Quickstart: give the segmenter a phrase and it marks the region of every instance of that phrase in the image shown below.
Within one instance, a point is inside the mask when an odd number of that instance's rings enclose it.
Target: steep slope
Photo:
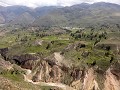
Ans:
[[[107,70],[103,72],[98,66],[92,67],[86,67],[83,69],[80,67],[67,67],[70,65],[64,65],[64,57],[57,52],[53,54],[54,55],[46,59],[41,59],[43,58],[36,60],[28,60],[26,59],[31,57],[24,56],[26,57],[19,56],[22,58],[17,58],[18,60],[22,59],[23,60],[21,63],[23,68],[25,68],[26,69],[22,69],[27,73],[23,74],[24,76],[24,80],[33,84],[43,86],[54,86],[59,88],[63,90],[69,89],[72,90],[119,90],[120,86],[120,82],[119,80],[120,76],[119,69],[120,68],[119,65],[120,65],[118,62],[110,66]],[[28,68],[29,65],[32,68]],[[57,90],[59,90],[58,88]]]
[[[3,58],[4,59],[0,59],[0,75],[1,79],[7,81],[6,85],[4,81],[0,82],[1,84],[4,83],[4,86],[0,88],[1,89],[5,88],[5,85],[8,86],[12,87],[17,86],[24,90],[24,88],[33,88],[34,90],[38,90],[34,85],[39,87],[43,85],[48,87],[55,86],[56,90],[60,90],[58,88],[65,90],[65,88],[73,90],[115,90],[120,88],[120,42],[119,44],[120,38],[120,32],[118,31],[104,30],[106,29],[98,30],[94,30],[88,29],[80,30],[72,32],[65,32],[63,29],[55,27],[53,30],[34,32],[33,30],[29,30],[23,29],[9,31],[8,33],[5,32],[1,32],[3,36],[1,36],[1,43],[2,45],[0,49],[1,58]],[[48,34],[47,35],[42,37],[39,37],[38,33]],[[96,43],[97,39],[101,39],[101,40]],[[9,41],[11,42],[9,43],[5,43]],[[8,46],[4,45],[8,44]],[[9,80],[5,80],[8,79],[9,77]],[[58,32],[61,31],[63,32]],[[13,63],[15,64],[10,64]]]
[[[26,77],[26,78],[24,77],[30,74],[30,70],[23,69],[20,67],[14,64],[12,64],[8,61],[3,60],[0,55],[0,89],[3,90],[55,90],[53,89],[58,90],[65,90],[61,88],[63,87],[67,87],[67,86],[60,84],[62,85],[58,85],[53,83],[43,83],[45,82],[41,83],[43,82],[39,83],[41,82],[38,83],[31,81],[33,80],[28,80],[30,79]],[[72,88],[71,90],[73,90]]]
[[[44,26],[50,26],[61,25],[65,25],[67,22],[66,17],[64,15],[57,13],[56,12],[53,16],[53,14],[42,16],[39,18],[34,21],[36,22],[33,22],[33,25]]]
[[[1,23],[7,24],[5,23],[9,24],[7,23],[12,24],[16,24],[14,23],[18,24],[18,22],[21,22],[19,24],[23,23],[21,24],[25,24],[24,23],[28,24],[32,23],[34,20],[32,19],[35,19],[40,16],[43,15],[47,14],[48,12],[52,12],[51,11],[56,9],[57,8],[59,7],[50,7],[52,6],[46,7],[39,7],[34,9],[24,6],[19,6],[17,5],[15,6],[1,7],[0,11],[0,15]]]
[[[4,8],[0,9],[0,13],[4,16],[5,22],[6,23],[10,22],[10,21],[15,19],[16,18],[20,15],[26,12],[32,11],[31,10],[31,9],[27,7],[23,6],[9,6],[7,7],[2,7]]]
[[[103,3],[86,4],[84,3],[79,5],[75,5],[70,7],[65,7],[61,9],[58,9],[49,13],[48,15],[38,18],[35,22],[36,25],[36,22],[38,26],[39,25],[43,25],[40,23],[37,22],[39,22],[42,20],[44,24],[45,24],[44,20],[48,22],[52,22],[52,25],[56,25],[61,26],[59,25],[67,26],[65,25],[72,26],[85,26],[89,25],[102,24],[100,25],[108,23],[109,24],[114,24],[112,23],[116,24],[120,22],[119,18],[120,16],[119,17],[120,10],[120,6],[116,4],[107,3],[101,2]],[[51,18],[48,16],[52,16],[53,17],[51,21]],[[61,21],[63,21],[64,19],[64,23],[61,23]],[[60,16],[62,16],[58,18],[60,19],[57,19],[59,15]],[[46,25],[48,25],[47,23]]]
[[[100,2],[98,3],[90,4],[84,3],[67,7],[47,6],[49,7],[39,7],[34,9],[28,8],[30,7],[21,6],[17,6],[1,7],[0,12],[0,17],[1,21],[0,23],[3,24],[9,23],[10,24],[14,24],[19,22],[24,24],[25,23],[33,25],[44,26],[82,26],[103,25],[114,27],[116,27],[116,24],[119,24],[120,20],[120,5],[109,3]],[[35,21],[34,23],[31,22]],[[36,21],[32,20],[35,19],[35,20]],[[30,21],[31,23],[29,23]]]
[[[47,6],[43,7],[39,7],[35,8],[35,9],[37,16],[41,16],[49,13],[50,12],[51,12],[57,9],[57,8],[61,8],[63,7],[51,6]]]
[[[12,21],[11,20],[10,24],[16,24],[25,25],[23,26],[28,25],[34,22],[35,18],[30,14],[27,12],[26,12],[22,14],[16,18]]]

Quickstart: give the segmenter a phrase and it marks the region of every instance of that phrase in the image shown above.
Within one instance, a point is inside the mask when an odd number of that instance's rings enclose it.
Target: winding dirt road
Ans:
[[[77,90],[73,88],[61,83],[53,83],[49,82],[51,83],[39,82],[34,82],[28,78],[28,75],[31,74],[32,71],[28,69],[24,69],[26,70],[26,76],[24,73],[24,80],[27,82],[29,82],[33,84],[44,86],[53,86],[58,87],[64,90]]]

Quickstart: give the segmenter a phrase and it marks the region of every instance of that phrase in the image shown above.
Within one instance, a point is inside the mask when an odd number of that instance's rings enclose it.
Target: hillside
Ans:
[[[117,27],[116,24],[120,25],[119,24],[120,20],[120,5],[110,3],[100,2],[98,3],[90,4],[84,3],[76,5],[75,5],[68,7],[51,6],[43,7],[38,7],[34,9],[24,6],[17,6],[1,7],[0,12],[0,23],[2,24],[13,25],[18,24],[16,25],[21,25],[21,24],[25,26],[28,25],[46,26],[77,26],[77,27],[81,26],[83,27],[96,25],[98,26],[102,26],[102,25],[110,27]]]
[[[90,4],[84,3],[67,7],[60,7],[52,6],[42,7],[38,7],[34,9],[24,6],[18,6],[0,7],[0,80],[0,90],[120,90],[120,5],[109,3],[100,2],[98,3]]]
[[[40,25],[46,25],[50,24],[51,25],[50,21],[51,23],[52,21],[52,25],[63,26],[86,26],[97,25],[101,25],[105,24],[103,25],[115,24],[119,24],[120,20],[119,17],[120,19],[120,6],[115,4],[107,3],[102,2],[102,3],[87,4],[85,3],[77,5],[75,5],[70,7],[66,7],[61,9],[56,10],[52,12],[47,15],[41,17],[36,20],[35,19],[35,24]],[[40,22],[41,21],[43,22]]]
[[[33,22],[35,18],[36,19],[38,17],[48,13],[49,12],[57,8],[58,7],[39,7],[34,9],[24,6],[16,6],[18,5],[14,6],[2,7],[1,6],[0,13],[1,24],[16,24],[14,23],[19,24],[25,24],[23,23],[28,24],[29,24]]]
[[[5,28],[4,27],[0,29],[0,55],[1,53],[0,60],[0,79],[3,79],[0,82],[0,89],[6,89],[10,88],[10,90],[19,90],[19,88],[22,90],[31,90],[29,89],[38,90],[67,90],[65,89],[74,90],[119,90],[120,86],[120,30],[114,30],[102,28],[101,29],[85,28],[84,29],[78,28],[71,28],[70,30],[59,27],[52,27],[48,29],[28,29],[24,28],[18,29],[12,29],[11,31],[9,27]]]

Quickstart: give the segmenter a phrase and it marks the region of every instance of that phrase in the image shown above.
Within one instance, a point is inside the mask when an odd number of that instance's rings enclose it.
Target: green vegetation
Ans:
[[[0,49],[8,47],[8,51],[5,52],[0,54],[4,56],[0,58],[4,58],[12,63],[15,63],[22,66],[25,62],[21,60],[28,60],[33,57],[29,56],[30,55],[35,56],[39,56],[41,60],[37,60],[33,63],[32,60],[27,62],[23,67],[32,68],[31,71],[36,71],[39,64],[43,63],[41,59],[46,60],[54,60],[55,56],[54,58],[55,53],[60,52],[60,55],[62,55],[64,59],[58,63],[58,65],[60,64],[66,67],[69,67],[73,70],[75,68],[79,70],[80,69],[84,70],[84,68],[88,68],[93,67],[96,71],[96,75],[97,75],[96,79],[102,89],[104,80],[100,81],[104,73],[111,65],[111,64],[115,63],[119,61],[120,45],[119,41],[120,41],[119,31],[114,32],[111,30],[106,29],[96,30],[92,27],[81,29],[71,29],[69,30],[65,29],[61,29],[58,27],[51,27],[50,30],[36,30],[32,31],[32,30],[21,29],[15,30],[10,30],[2,36],[0,36]],[[38,90],[40,89],[45,90],[56,89],[56,88],[56,87],[43,86],[37,85],[33,86],[33,84],[28,83],[24,81],[24,79],[23,75],[25,72],[19,68],[20,67],[14,65],[12,70],[4,70],[0,69],[0,77],[5,78],[9,80],[19,87],[26,88],[37,88],[34,90]],[[75,78],[71,76],[72,71],[69,72],[68,72],[63,73],[64,78],[60,81],[65,84],[70,85],[71,83]],[[54,64],[54,62],[49,62],[50,65]],[[31,65],[33,64],[33,68],[29,65]],[[30,54],[27,56],[24,54]],[[59,53],[58,55],[57,53],[58,57],[59,59]],[[16,59],[21,59],[18,61]],[[58,88],[57,89],[58,90],[62,90]],[[65,70],[67,71],[67,68]],[[73,75],[74,76],[75,72]]]
[[[61,53],[65,58],[65,60],[69,60],[64,62],[68,62],[73,64],[72,65],[79,67],[83,66],[84,67],[89,66],[93,66],[97,65],[100,68],[104,70],[106,70],[111,64],[114,59],[115,62],[116,58],[114,58],[118,55],[116,49],[120,44],[117,42],[120,41],[120,37],[119,36],[120,32],[116,31],[117,32],[112,32],[114,31],[103,28],[105,29],[96,30],[96,29],[92,27],[81,29],[71,29],[69,30],[65,29],[61,29],[56,27],[55,28],[51,27],[50,30],[43,30],[39,31],[39,30],[32,31],[23,29],[21,30],[12,30],[7,33],[4,36],[0,37],[1,38],[0,45],[1,43],[0,48],[7,47],[9,47],[10,50],[8,51],[7,56],[8,58],[13,56],[15,55],[19,55],[28,53],[33,54],[42,55],[43,58],[53,55],[54,52],[61,52]]]
[[[18,73],[20,72],[10,71],[3,71],[5,72],[1,72],[1,75],[7,78],[11,79],[15,81],[20,81],[18,82],[23,81],[23,76]]]
[[[106,3],[102,2],[102,3],[89,4],[85,4],[75,5],[71,7],[65,7],[61,8],[53,7],[51,10],[51,7],[46,7],[46,13],[39,12],[39,8],[33,10],[28,8],[21,13],[19,8],[26,9],[20,6],[14,10],[12,10],[12,6],[10,12],[8,7],[2,7],[2,13],[0,15],[1,23],[6,25],[0,27],[0,59],[1,57],[0,64],[0,79],[4,79],[0,81],[0,89],[9,90],[8,88],[5,88],[6,82],[10,83],[7,86],[12,90],[16,90],[17,86],[25,90],[40,90],[38,89],[47,90],[62,90],[55,87],[35,85],[31,83],[25,82],[24,79],[23,74],[31,73],[30,80],[36,81],[38,80],[48,82],[57,81],[71,86],[72,81],[82,80],[79,82],[83,82],[83,78],[87,69],[92,67],[96,74],[96,80],[100,85],[100,89],[104,87],[104,80],[102,79],[106,71],[112,66],[114,70],[110,72],[116,75],[114,76],[120,76],[114,72],[119,72],[120,52],[120,18],[119,20],[120,14],[120,6],[115,4]],[[22,68],[31,69],[26,73]],[[115,64],[118,66],[115,69]],[[17,9],[19,13],[16,14]],[[44,7],[42,8],[44,12]],[[2,19],[6,21],[4,22],[2,20]],[[3,82],[4,86],[2,87]],[[11,18],[11,14],[13,14]]]
[[[62,90],[62,89],[54,87],[55,86],[51,87],[53,86],[41,86],[41,90],[52,90],[57,89],[58,90]]]

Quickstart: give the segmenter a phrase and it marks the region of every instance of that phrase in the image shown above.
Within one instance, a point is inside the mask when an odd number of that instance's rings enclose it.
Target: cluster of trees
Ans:
[[[37,37],[42,37],[40,38],[47,36],[51,36],[49,34],[43,33],[35,33],[36,38]]]
[[[35,35],[34,36],[42,38],[42,37],[55,35],[59,35],[64,34],[63,32],[59,32],[53,33],[55,32],[51,33],[47,32],[43,32],[37,31],[39,32],[32,32],[31,35]]]
[[[92,29],[91,29],[90,33],[87,33],[83,31],[79,30],[74,33],[69,34],[73,37],[73,38],[77,40],[78,39],[90,40],[94,40],[95,41],[94,45],[101,41],[101,39],[106,39],[107,37],[107,32],[105,32],[105,31],[101,33],[97,32],[93,32],[95,31]]]

